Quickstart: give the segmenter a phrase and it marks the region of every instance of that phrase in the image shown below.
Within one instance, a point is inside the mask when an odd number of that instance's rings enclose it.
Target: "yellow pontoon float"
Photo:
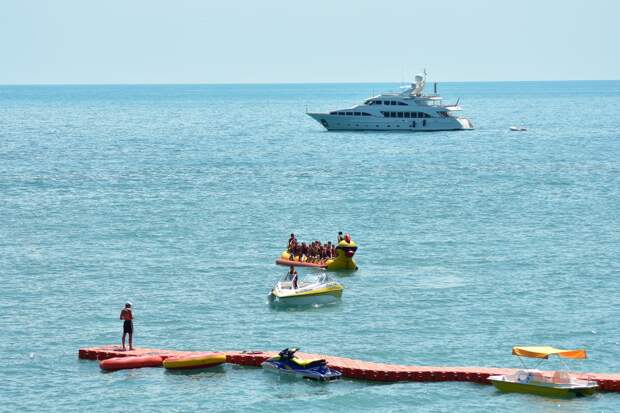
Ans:
[[[495,375],[488,378],[497,389],[504,392],[513,392],[534,394],[553,397],[576,397],[590,395],[597,391],[598,387],[597,383],[593,381],[574,378],[568,371],[554,371],[550,376],[537,369],[526,369],[518,370],[512,375]],[[568,359],[586,359],[587,355],[585,349],[565,350],[555,348],[548,346],[539,346],[537,347],[513,347],[512,354],[521,357],[547,359],[552,355]]]

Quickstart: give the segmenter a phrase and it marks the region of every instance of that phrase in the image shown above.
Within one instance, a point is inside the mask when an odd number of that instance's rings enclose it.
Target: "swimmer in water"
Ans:
[[[133,350],[132,342],[133,326],[133,322],[132,306],[131,302],[127,302],[122,310],[120,314],[120,320],[124,320],[123,326],[122,345],[122,349],[126,350],[125,344],[125,340],[127,333],[129,336],[129,350]]]

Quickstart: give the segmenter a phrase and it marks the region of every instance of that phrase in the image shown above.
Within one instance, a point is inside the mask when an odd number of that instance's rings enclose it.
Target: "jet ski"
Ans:
[[[301,359],[294,356],[299,348],[287,348],[279,352],[279,355],[268,359],[261,364],[262,368],[276,372],[295,375],[314,380],[321,381],[330,381],[340,379],[342,374],[341,372],[329,368],[325,360],[321,359]]]

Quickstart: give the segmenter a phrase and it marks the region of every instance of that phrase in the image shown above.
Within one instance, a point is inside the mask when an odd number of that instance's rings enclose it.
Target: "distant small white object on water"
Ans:
[[[527,131],[527,128],[522,126],[511,126],[509,129],[512,131]]]

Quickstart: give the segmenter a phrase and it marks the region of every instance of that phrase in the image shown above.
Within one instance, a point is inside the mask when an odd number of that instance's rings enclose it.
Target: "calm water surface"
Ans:
[[[590,359],[570,365],[580,371],[620,372],[620,159],[620,81],[604,82],[443,83],[439,90],[450,103],[459,97],[475,131],[423,133],[327,133],[303,111],[345,108],[393,85],[378,84],[175,86],[80,86],[0,87],[0,300],[1,410],[283,412],[287,411],[486,412],[612,412],[620,410],[620,394],[601,394],[592,398],[566,401],[496,392],[492,387],[466,383],[411,383],[379,384],[347,380],[327,385],[279,379],[258,369],[226,366],[222,371],[173,376],[158,368],[103,374],[95,362],[77,360],[77,348],[118,342],[121,326],[117,315],[127,298],[135,303],[136,345],[180,349],[213,350],[277,350],[294,344],[304,350],[384,362],[430,365],[520,366],[510,352],[512,345],[548,344],[589,349]],[[267,306],[267,291],[286,270],[273,264],[292,230],[303,240],[333,240],[338,230],[348,231],[359,244],[357,274],[337,278],[346,286],[341,305],[280,312]],[[508,132],[510,125],[527,125],[528,133]]]

